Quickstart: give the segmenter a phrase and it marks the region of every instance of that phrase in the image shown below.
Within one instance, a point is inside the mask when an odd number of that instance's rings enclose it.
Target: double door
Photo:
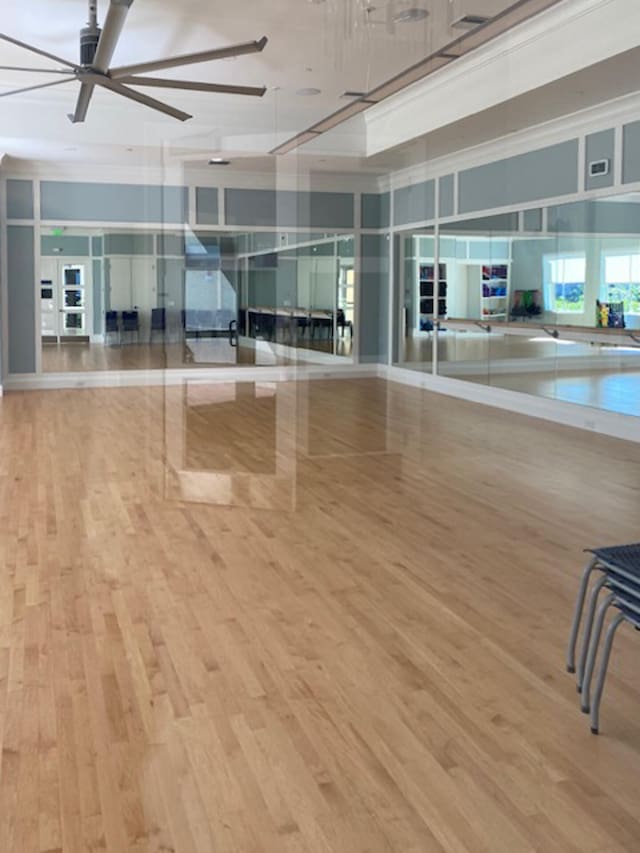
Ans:
[[[57,342],[90,336],[88,304],[90,292],[86,259],[73,259],[43,258],[41,262],[40,300],[41,310],[41,336],[44,341]]]
[[[140,334],[143,340],[148,338],[152,309],[158,307],[158,286],[155,258],[145,256],[113,256],[106,261],[106,292],[105,297],[106,309],[119,312],[126,311],[138,311]]]

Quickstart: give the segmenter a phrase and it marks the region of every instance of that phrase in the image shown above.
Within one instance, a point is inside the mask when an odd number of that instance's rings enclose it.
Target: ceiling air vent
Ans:
[[[490,20],[487,16],[471,14],[466,14],[451,23],[452,28],[465,29],[471,29],[485,24]]]

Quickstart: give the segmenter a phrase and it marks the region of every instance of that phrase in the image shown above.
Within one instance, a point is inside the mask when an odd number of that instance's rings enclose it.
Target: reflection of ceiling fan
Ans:
[[[80,44],[81,64],[73,63],[2,33],[0,39],[18,46],[62,64],[65,69],[42,69],[1,66],[5,70],[63,75],[64,79],[1,93],[0,98],[38,89],[59,85],[75,79],[82,84],[75,111],[69,117],[74,124],[84,122],[95,86],[97,85],[182,121],[192,118],[189,114],[130,88],[132,86],[171,88],[193,91],[254,96],[262,97],[266,88],[197,82],[151,77],[137,76],[148,72],[263,51],[267,38],[222,48],[121,67],[111,68],[111,61],[124,26],[128,12],[134,0],[111,0],[103,29],[98,26],[97,0],[89,0],[89,24],[81,31]]]

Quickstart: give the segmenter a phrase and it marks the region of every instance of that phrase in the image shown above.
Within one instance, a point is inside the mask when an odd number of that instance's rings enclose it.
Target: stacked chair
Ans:
[[[591,731],[597,735],[599,730],[599,710],[613,642],[618,627],[626,621],[640,631],[640,543],[626,545],[589,549],[591,557],[583,573],[575,609],[567,656],[567,670],[576,674],[578,691],[581,695],[582,712],[591,714]],[[591,697],[591,685],[596,666],[596,660],[607,613],[612,609],[617,611],[607,630],[594,692]],[[585,615],[582,642],[576,663],[576,654],[581,621]],[[597,578],[589,590],[591,579],[595,574]],[[589,603],[584,614],[586,598]],[[601,598],[602,589],[607,595]]]

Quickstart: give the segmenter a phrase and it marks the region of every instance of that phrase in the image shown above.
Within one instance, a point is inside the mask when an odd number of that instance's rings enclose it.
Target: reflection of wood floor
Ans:
[[[638,539],[640,447],[375,379],[278,385],[286,407],[253,405],[246,385],[234,411],[233,395],[198,387],[192,401],[206,419],[184,417],[182,387],[9,393],[0,401],[2,478],[0,649],[0,849],[2,853],[83,852],[268,853],[631,853],[637,851],[640,816],[637,782],[640,763],[640,635],[619,631],[604,698],[600,738],[591,737],[570,676],[562,669],[565,644],[585,546]],[[275,465],[289,474],[291,501],[260,510],[174,502],[166,449],[186,422],[186,453],[194,434],[196,459],[239,463],[249,493]],[[223,429],[216,429],[215,402],[224,401]],[[238,438],[251,435],[251,454]]]
[[[254,346],[231,347],[226,339],[202,338],[176,343],[148,343],[112,345],[70,343],[61,345],[44,345],[42,351],[44,372],[51,373],[118,370],[134,370],[165,369],[190,367],[275,365],[292,364],[295,359],[275,354],[267,341],[260,341]],[[322,353],[330,351],[331,343],[326,341],[304,341],[304,348]],[[339,342],[339,355],[351,355],[350,342]]]
[[[640,371],[627,370],[620,372],[599,371],[586,373],[575,372],[516,374],[495,374],[480,376],[465,376],[465,380],[525,393],[603,409],[624,414],[640,416]]]

